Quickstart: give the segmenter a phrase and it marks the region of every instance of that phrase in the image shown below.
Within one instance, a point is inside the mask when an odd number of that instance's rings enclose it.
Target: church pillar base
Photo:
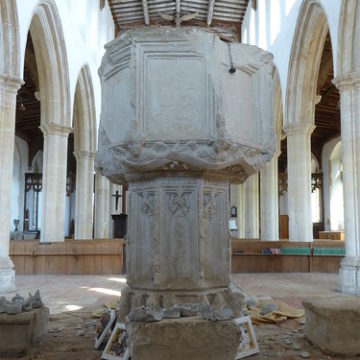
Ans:
[[[9,257],[0,257],[0,295],[3,294],[15,291],[16,290],[15,283],[15,272],[13,269],[13,264]]]
[[[344,293],[360,295],[360,257],[353,257],[347,256],[342,260],[339,272],[340,287],[340,291]]]
[[[129,333],[130,345],[130,352],[132,359],[151,360],[181,360],[186,359],[209,360],[234,360],[236,354],[242,337],[242,327],[236,323],[236,320],[222,321],[217,321],[213,322],[204,320],[200,317],[185,318],[164,320],[160,322],[152,323],[139,322],[137,323],[130,323],[127,327]]]

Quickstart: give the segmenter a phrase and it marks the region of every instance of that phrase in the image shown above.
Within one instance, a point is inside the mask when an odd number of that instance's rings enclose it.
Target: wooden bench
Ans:
[[[273,241],[261,241],[257,239],[232,239],[232,272],[325,272],[334,273],[338,272],[341,260],[344,256],[344,242],[332,240],[314,240],[314,242],[291,242],[287,240]],[[279,249],[280,254],[276,254],[272,253],[271,249]]]
[[[121,274],[123,266],[123,240],[119,239],[97,239],[93,240],[69,240],[47,244],[40,244],[38,240],[16,240],[10,241],[10,255],[15,267],[16,274],[20,275],[51,274]]]

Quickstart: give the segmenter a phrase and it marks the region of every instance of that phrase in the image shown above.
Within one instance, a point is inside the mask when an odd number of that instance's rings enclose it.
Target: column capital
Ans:
[[[360,72],[352,72],[336,78],[332,80],[333,84],[338,88],[336,89],[342,90],[351,87],[359,87],[360,85]]]
[[[5,87],[6,90],[12,93],[16,94],[17,92],[24,83],[24,82],[22,79],[5,74],[0,73],[0,87]]]
[[[283,127],[283,129],[285,132],[287,136],[302,134],[305,134],[310,136],[316,127],[316,126],[312,124],[307,124],[301,123],[299,124],[288,124]]]
[[[74,155],[77,161],[78,160],[94,160],[95,158],[96,152],[84,150],[77,150],[79,151],[74,151]]]
[[[280,148],[278,147],[277,146],[277,150],[274,154],[274,158],[277,159],[281,154],[282,153]]]
[[[69,133],[73,131],[73,128],[57,124],[53,123],[48,123],[50,124],[43,124],[39,127],[45,136],[50,135],[57,135],[67,137]]]

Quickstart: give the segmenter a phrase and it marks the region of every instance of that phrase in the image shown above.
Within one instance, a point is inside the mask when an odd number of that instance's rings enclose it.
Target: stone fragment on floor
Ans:
[[[360,298],[357,296],[339,295],[341,294],[330,297],[321,297],[304,300],[303,303],[306,313],[305,333],[310,342],[316,345],[325,352],[350,356],[355,356],[360,354]]]

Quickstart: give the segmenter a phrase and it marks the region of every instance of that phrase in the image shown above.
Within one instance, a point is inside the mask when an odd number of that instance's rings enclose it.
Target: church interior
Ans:
[[[360,85],[360,3],[356,0],[0,0],[0,335],[0,359],[39,354],[39,358],[165,360],[239,359],[250,356],[255,359],[350,358],[360,356],[360,191]],[[110,340],[101,344],[97,323],[92,314],[111,302],[118,303],[111,307],[116,315],[101,332]],[[13,343],[11,337],[22,333],[14,318],[22,315],[36,334]],[[122,353],[112,353],[107,347],[116,333]],[[256,303],[273,315],[254,315]],[[39,288],[43,303],[36,295]]]

